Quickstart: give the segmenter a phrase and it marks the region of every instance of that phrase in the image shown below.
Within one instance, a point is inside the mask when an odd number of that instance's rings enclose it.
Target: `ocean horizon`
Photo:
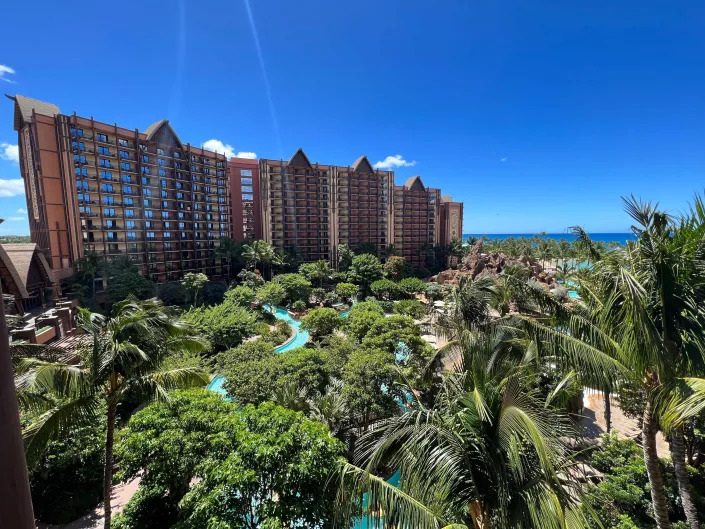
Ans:
[[[593,241],[606,243],[613,242],[623,244],[627,242],[637,240],[633,233],[627,232],[617,233],[590,233],[589,235]],[[519,238],[532,238],[537,234],[531,233],[509,233],[487,234],[464,233],[462,236],[464,242],[470,237],[474,237],[478,238],[482,236],[488,239],[506,239],[510,237]],[[559,240],[564,239],[569,242],[573,242],[578,238],[574,235],[569,233],[545,233],[538,236],[546,239]]]

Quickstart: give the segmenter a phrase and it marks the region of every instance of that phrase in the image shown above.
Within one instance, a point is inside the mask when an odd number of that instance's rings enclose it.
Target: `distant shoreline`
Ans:
[[[589,236],[596,242],[605,242],[603,243],[615,242],[623,244],[627,241],[633,241],[637,238],[631,233],[626,232],[620,233],[590,233]],[[531,233],[509,233],[485,234],[463,233],[462,237],[464,241],[471,237],[479,238],[483,236],[487,239],[497,240],[500,239],[506,239],[511,237],[518,238],[533,238],[535,234]],[[564,239],[568,242],[573,242],[578,238],[574,235],[569,233],[545,233],[538,236],[545,239],[558,240]]]

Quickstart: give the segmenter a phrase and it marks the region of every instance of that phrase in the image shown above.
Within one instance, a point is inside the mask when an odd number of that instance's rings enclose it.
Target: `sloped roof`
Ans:
[[[60,113],[59,107],[54,104],[41,101],[17,94],[13,96],[6,94],[6,97],[15,102],[14,115],[14,130],[19,131],[23,123],[31,121],[33,110],[38,114],[50,116],[54,116]]]
[[[302,149],[303,148],[299,148],[294,154],[289,161],[289,165],[311,167],[312,165],[308,158]]]
[[[169,134],[172,135],[176,142],[180,147],[184,147],[178,136],[171,126],[168,119],[163,119],[154,123],[147,127],[144,132],[147,138],[147,140],[152,141],[158,132],[164,127],[166,127]]]
[[[404,187],[410,190],[418,190],[425,191],[425,187],[419,175],[415,175],[417,176],[413,176],[406,180]]]
[[[4,244],[0,245],[0,258],[3,262],[4,267],[15,284],[17,290],[21,297],[26,298],[30,296],[27,289],[31,266],[33,259],[37,259],[38,268],[48,285],[53,283],[53,275],[46,259],[42,252],[38,251],[38,246],[32,242],[28,244]]]
[[[353,171],[361,173],[370,173],[374,172],[374,170],[366,155],[363,155],[356,160],[353,165]]]

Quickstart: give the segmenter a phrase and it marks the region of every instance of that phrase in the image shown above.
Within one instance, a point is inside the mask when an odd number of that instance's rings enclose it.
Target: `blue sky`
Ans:
[[[347,164],[366,153],[374,163],[394,156],[397,183],[414,174],[465,203],[464,232],[559,232],[576,223],[594,232],[625,231],[631,223],[621,209],[620,196],[631,193],[657,201],[673,212],[683,209],[695,191],[705,188],[705,12],[704,2],[603,1],[581,2],[376,1],[334,2],[251,0],[250,11],[244,1],[122,2],[116,4],[97,3],[95,8],[69,9],[68,3],[52,1],[12,2],[2,8],[0,43],[0,88],[7,93],[18,93],[58,104],[62,110],[142,129],[160,118],[168,117],[182,139],[196,145],[214,139],[232,147],[233,152],[253,152],[262,157],[286,158],[302,146],[313,162]],[[12,160],[17,139],[12,127],[12,103],[0,100],[0,217],[8,218],[0,233],[28,233],[25,210],[25,197],[18,194],[19,167]]]

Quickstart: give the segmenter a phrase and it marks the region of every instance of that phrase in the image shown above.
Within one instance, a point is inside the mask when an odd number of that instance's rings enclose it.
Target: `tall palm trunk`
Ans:
[[[668,514],[668,508],[663,480],[660,469],[658,456],[656,448],[656,444],[657,422],[653,415],[653,410],[651,401],[647,398],[643,416],[642,435],[642,439],[644,458],[651,491],[652,503],[654,511],[654,515],[658,529],[671,529],[671,525]]]
[[[611,411],[611,392],[608,390],[604,392],[604,412],[606,427],[606,431],[609,433],[611,430],[611,424],[612,420]]]
[[[680,495],[682,500],[684,512],[691,529],[700,529],[700,524],[698,518],[697,509],[693,500],[691,487],[685,461],[685,457],[684,436],[682,426],[672,433],[671,438],[670,448]]]
[[[114,402],[110,401],[108,405],[107,416],[107,428],[105,453],[104,476],[103,492],[104,496],[103,505],[104,503],[104,529],[110,529],[111,525],[111,502],[112,484],[114,465],[114,456],[113,452],[114,442],[114,432],[115,424],[116,406]]]

